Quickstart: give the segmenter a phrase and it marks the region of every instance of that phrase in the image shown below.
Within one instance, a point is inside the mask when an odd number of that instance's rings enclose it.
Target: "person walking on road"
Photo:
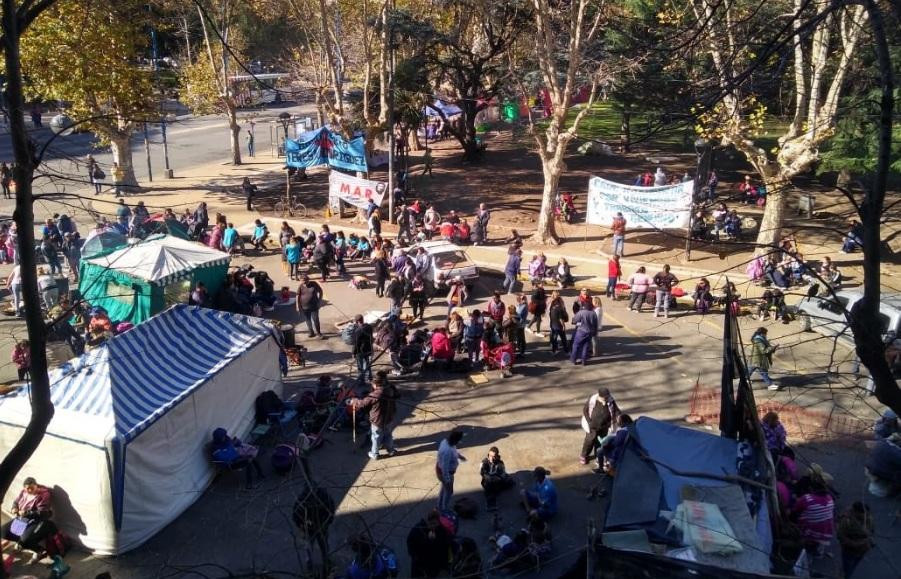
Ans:
[[[567,341],[565,324],[570,320],[562,298],[558,291],[553,291],[551,297],[551,301],[549,307],[548,314],[550,329],[550,341],[552,353],[556,354],[558,350],[558,340],[564,353],[569,354],[569,346]]]
[[[451,511],[451,501],[454,490],[454,477],[460,462],[467,460],[458,451],[456,447],[463,437],[463,432],[459,430],[454,430],[439,444],[436,466],[436,474],[441,486],[438,497],[437,507],[440,512]]]
[[[653,281],[656,288],[654,311],[654,317],[658,317],[662,305],[664,313],[664,317],[668,319],[668,314],[671,296],[672,288],[680,282],[670,271],[670,265],[664,265],[663,270],[654,276]]]
[[[572,322],[576,329],[573,339],[571,358],[572,364],[586,364],[588,358],[593,344],[593,339],[597,335],[599,325],[598,314],[593,309],[585,308],[581,308],[573,317]]]
[[[505,278],[503,287],[507,292],[508,295],[514,293],[514,289],[520,272],[522,256],[522,249],[516,249],[509,254],[504,270]]]
[[[630,285],[631,293],[629,307],[630,311],[640,311],[645,302],[650,285],[651,279],[646,274],[645,266],[641,266],[626,282]]]
[[[359,314],[354,318],[354,327],[352,335],[352,352],[356,361],[358,370],[358,381],[372,380],[372,373],[371,368],[373,348],[373,332],[370,324],[365,323],[363,316]]]
[[[610,428],[614,423],[620,411],[608,388],[599,388],[597,392],[589,397],[584,404],[581,422],[583,431],[586,433],[582,445],[579,462],[583,465],[587,464],[589,459],[599,447],[600,440],[608,434]]]
[[[772,362],[772,356],[778,347],[770,343],[767,337],[767,328],[761,327],[756,330],[751,339],[752,345],[752,351],[750,365],[748,371],[748,379],[750,380],[755,371],[759,371],[761,377],[769,390],[776,391],[780,390],[781,386],[775,383],[769,376],[769,372]]]
[[[320,326],[319,313],[323,296],[323,291],[321,287],[317,282],[310,280],[309,276],[305,274],[301,277],[301,283],[297,290],[297,299],[296,303],[297,311],[303,313],[309,333],[308,336],[311,338],[318,335],[321,339],[325,339],[321,332]]]
[[[0,165],[0,185],[2,188],[4,198],[8,199],[12,198],[11,189],[10,185],[12,181],[12,169],[3,161]]]
[[[397,453],[393,437],[393,423],[396,415],[398,394],[396,387],[390,383],[387,377],[383,372],[379,372],[372,381],[373,389],[364,399],[353,399],[352,404],[357,412],[369,411],[369,420],[371,428],[371,445],[369,457],[374,460],[379,460],[379,450],[384,445],[390,457]]]
[[[249,177],[244,177],[242,184],[242,191],[246,198],[246,211],[252,211],[252,206],[253,198],[257,190],[258,189],[256,185],[251,184]]]
[[[626,221],[621,212],[617,212],[616,216],[613,220],[611,225],[613,248],[613,254],[623,258],[624,255],[624,241],[626,230]]]

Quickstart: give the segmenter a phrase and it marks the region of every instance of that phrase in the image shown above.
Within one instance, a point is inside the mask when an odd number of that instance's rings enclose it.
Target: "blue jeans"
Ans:
[[[613,254],[622,257],[624,254],[624,235],[617,235],[613,234]]]
[[[657,289],[656,292],[656,298],[654,308],[654,315],[658,314],[662,306],[665,315],[668,315],[669,307],[670,296],[670,292],[665,291]]]
[[[371,361],[371,354],[356,354],[356,360],[359,380],[372,380]]]
[[[772,379],[769,376],[768,371],[762,368],[756,367],[750,367],[748,371],[748,379],[750,380],[754,373],[755,372],[759,372],[764,383],[768,386],[772,385],[773,383]]]
[[[439,491],[437,507],[440,512],[449,511],[452,509],[451,501],[453,494],[454,476],[450,475],[449,480],[441,479],[441,486]]]
[[[514,293],[515,286],[516,282],[516,275],[508,273],[505,273],[505,279],[503,285],[504,289],[506,289],[508,295]]]
[[[613,276],[608,277],[608,281],[606,289],[606,297],[611,298],[615,298],[615,292],[617,280],[617,277]]]
[[[550,342],[552,351],[556,352],[558,348],[558,338],[562,346],[563,351],[567,353],[569,352],[569,346],[567,340],[565,329],[561,327],[557,328],[551,327],[550,334]]]
[[[369,453],[370,458],[378,458],[380,446],[384,446],[390,453],[395,450],[393,437],[391,427],[379,427],[374,424],[371,424],[371,449]]]

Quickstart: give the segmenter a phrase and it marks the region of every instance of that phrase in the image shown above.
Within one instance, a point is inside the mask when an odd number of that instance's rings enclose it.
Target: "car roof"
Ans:
[[[901,311],[901,293],[894,292],[890,293],[880,293],[880,306],[888,306],[897,310]],[[862,290],[855,289],[851,290],[841,290],[836,292],[836,295],[847,298],[851,302],[856,301],[862,298],[863,294]],[[829,294],[820,296],[822,298],[829,299]]]
[[[444,241],[425,241],[411,247],[411,250],[415,250],[421,247],[425,249],[428,253],[447,252],[461,250],[461,247],[452,243]]]

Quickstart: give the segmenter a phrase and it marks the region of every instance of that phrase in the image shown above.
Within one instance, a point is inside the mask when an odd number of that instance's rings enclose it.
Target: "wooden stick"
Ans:
[[[355,446],[356,443],[356,405],[352,403],[352,439]]]
[[[743,483],[758,487],[770,491],[774,491],[773,487],[748,478],[737,475],[724,474],[720,475],[712,473],[685,471],[680,471],[669,465],[653,458],[641,452],[640,457],[664,467],[679,476],[702,478],[706,478],[734,483]]]

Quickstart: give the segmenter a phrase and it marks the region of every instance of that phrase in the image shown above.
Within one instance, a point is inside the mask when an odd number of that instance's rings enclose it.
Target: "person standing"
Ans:
[[[11,359],[16,366],[18,375],[18,380],[25,380],[29,374],[31,366],[31,359],[30,344],[28,340],[22,340],[16,344],[12,353]]]
[[[774,391],[780,390],[781,386],[775,383],[769,376],[769,370],[771,366],[773,353],[777,350],[777,346],[770,343],[767,337],[767,328],[761,327],[756,330],[751,339],[752,345],[752,351],[750,365],[748,371],[748,379],[750,380],[755,371],[759,371],[761,377],[769,390]]]
[[[514,293],[514,289],[520,272],[522,256],[522,250],[517,248],[509,254],[504,270],[505,278],[503,286],[509,295]]]
[[[548,314],[550,329],[550,341],[552,353],[556,354],[558,350],[558,340],[564,353],[569,354],[569,346],[567,342],[565,325],[570,320],[562,298],[558,291],[553,291],[551,297],[551,301],[549,307]]]
[[[352,399],[353,408],[359,412],[368,410],[371,429],[371,445],[369,457],[374,460],[379,460],[379,449],[384,445],[390,457],[396,455],[397,451],[395,447],[393,436],[393,424],[396,414],[398,394],[396,387],[390,382],[383,372],[379,372],[372,381],[373,389],[364,399]]]
[[[613,254],[620,257],[624,257],[624,242],[626,230],[626,221],[621,212],[617,212],[616,216],[613,220],[611,225],[613,248]]]
[[[375,281],[375,292],[378,297],[384,297],[385,293],[385,288],[386,282],[389,276],[389,265],[384,250],[380,250],[373,256],[372,263],[374,269]]]
[[[600,297],[596,296],[592,298],[593,310],[597,317],[597,329],[595,335],[593,336],[592,351],[592,355],[596,356],[600,356],[600,333],[603,327],[603,309]]]
[[[614,255],[608,262],[608,281],[606,289],[606,297],[610,299],[615,299],[616,295],[616,286],[622,275],[622,270],[618,255]]]
[[[254,158],[255,154],[255,139],[254,134],[251,129],[248,129],[246,133],[246,138],[248,153],[248,157]]]
[[[572,364],[585,364],[590,353],[594,338],[597,334],[599,325],[597,312],[592,308],[581,308],[573,317],[572,322],[576,329],[573,339],[571,358]]]
[[[332,243],[325,237],[320,236],[314,248],[312,256],[314,262],[321,272],[321,281],[327,281],[330,274],[330,264],[334,258],[334,249]]]
[[[251,183],[249,177],[244,177],[241,187],[242,187],[242,191],[246,198],[246,211],[253,211],[252,206],[253,198],[257,190],[257,186],[252,184]]]
[[[650,278],[646,275],[644,266],[640,266],[638,269],[627,281],[630,286],[631,293],[630,297],[629,310],[640,312],[643,305],[644,305],[651,282]]]
[[[424,215],[423,223],[424,227],[425,235],[428,240],[431,240],[438,231],[441,220],[440,214],[435,210],[434,205],[430,204]]]
[[[453,430],[446,438],[442,440],[439,446],[436,465],[436,474],[441,486],[438,497],[437,507],[440,512],[451,511],[451,501],[454,490],[454,477],[460,461],[467,460],[458,451],[456,447],[463,437],[463,432],[459,430]]]
[[[519,294],[515,311],[518,324],[516,328],[516,347],[518,356],[524,356],[526,353],[526,338],[525,333],[528,322],[528,297],[524,294]]]
[[[114,183],[114,192],[116,197],[122,197],[122,187],[125,177],[125,172],[118,162],[113,163],[112,171]]]
[[[584,403],[581,424],[585,435],[581,449],[579,462],[583,465],[587,464],[590,457],[600,445],[600,439],[606,436],[610,428],[620,413],[619,409],[608,388],[599,388],[597,393],[591,395]]]
[[[21,275],[21,266],[17,264],[13,268],[8,277],[6,284],[12,297],[14,310],[16,316],[21,316],[23,304],[22,302]]]
[[[95,191],[95,195],[99,195],[102,191],[103,181],[106,177],[106,175],[95,160],[93,163],[93,167],[91,171],[91,181],[94,187]]]
[[[664,317],[668,319],[668,314],[671,296],[672,288],[680,282],[670,271],[670,265],[664,265],[663,270],[654,276],[653,281],[656,288],[654,311],[654,317],[658,317],[662,305],[664,313]]]
[[[488,239],[488,226],[490,219],[490,212],[487,208],[485,203],[480,203],[478,211],[476,215],[476,220],[481,226],[483,234],[483,239],[486,243]]]
[[[533,315],[526,328],[530,330],[534,324],[535,329],[534,334],[540,338],[544,337],[541,331],[541,323],[547,308],[547,297],[543,286],[538,285],[532,293],[529,305],[529,312]]]
[[[298,279],[300,261],[301,257],[301,249],[299,243],[300,239],[296,236],[289,239],[288,243],[284,247],[285,259],[289,267],[289,277],[292,281]]]
[[[32,108],[30,113],[31,119],[35,128],[42,128],[42,114],[40,106],[41,105],[35,104]]]
[[[12,180],[12,172],[10,167],[3,161],[0,165],[0,185],[2,188],[4,198],[8,199],[12,198],[10,185]]]
[[[371,362],[373,347],[373,332],[370,324],[365,323],[363,316],[359,314],[354,318],[354,329],[352,334],[353,350],[352,352],[357,363],[358,375],[358,381],[372,380]]]
[[[433,157],[430,148],[427,147],[423,156],[423,166],[422,175],[427,175],[432,176],[433,162]]]
[[[716,189],[718,185],[718,176],[715,170],[711,170],[707,185],[708,187],[708,202],[712,203],[716,197]]]
[[[323,291],[321,287],[317,282],[310,280],[309,276],[305,274],[301,277],[301,283],[298,287],[296,305],[297,311],[303,313],[309,333],[307,334],[311,338],[318,335],[321,339],[325,339],[321,332],[320,326],[319,313],[323,296]]]

